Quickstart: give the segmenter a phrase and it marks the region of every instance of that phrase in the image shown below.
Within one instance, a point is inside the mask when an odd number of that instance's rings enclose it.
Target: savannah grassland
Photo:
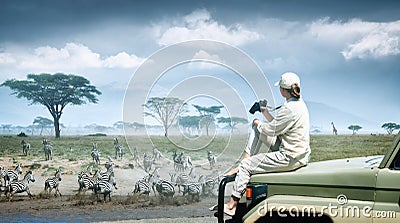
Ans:
[[[101,153],[101,160],[103,164],[106,160],[106,157],[110,156],[115,159],[113,143],[114,136],[67,136],[56,139],[53,137],[48,137],[53,146],[53,158],[62,161],[52,165],[45,161],[42,143],[43,137],[32,137],[0,136],[0,166],[7,166],[11,164],[6,161],[12,161],[11,165],[18,163],[25,165],[29,164],[31,169],[42,169],[43,175],[47,175],[46,172],[51,172],[52,175],[53,170],[60,167],[65,171],[69,171],[69,166],[75,166],[79,168],[72,172],[83,170],[89,165],[98,166],[91,161],[90,152],[92,149],[92,143],[97,143],[97,146]],[[152,154],[151,149],[154,144],[162,153],[164,158],[171,159],[174,151],[180,152],[183,151],[191,156],[193,161],[205,165],[206,159],[206,151],[210,150],[219,155],[218,161],[223,162],[231,162],[238,159],[242,151],[247,136],[243,135],[235,135],[231,137],[218,136],[214,138],[206,138],[194,140],[170,137],[174,140],[168,140],[162,136],[154,136],[150,139],[145,136],[129,136],[125,139],[122,135],[118,137],[120,143],[124,148],[125,153],[124,158],[120,163],[122,168],[128,168],[134,166],[133,155],[133,146],[139,150],[139,155],[142,159],[144,153]],[[378,155],[384,155],[387,149],[392,143],[395,135],[311,135],[311,139],[310,143],[312,150],[311,162],[352,157]],[[27,140],[31,145],[30,155],[26,157],[22,155],[22,147],[20,143],[22,139]],[[184,150],[181,148],[190,148]]]

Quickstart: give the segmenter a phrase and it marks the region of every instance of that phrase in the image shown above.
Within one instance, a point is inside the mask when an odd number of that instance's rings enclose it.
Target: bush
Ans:
[[[27,135],[23,132],[19,132],[21,133],[17,134],[18,137],[27,137]]]
[[[107,136],[107,134],[103,133],[97,133],[93,134],[88,134],[88,136]]]

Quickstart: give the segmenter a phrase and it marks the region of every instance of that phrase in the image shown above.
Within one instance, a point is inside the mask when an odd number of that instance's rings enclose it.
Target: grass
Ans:
[[[222,154],[218,157],[219,161],[224,161],[236,159],[240,157],[246,142],[247,135],[234,135],[231,137],[228,136],[208,137],[193,139],[178,137],[168,139],[162,136],[153,136],[150,138],[143,136],[130,136],[125,139],[123,136],[118,137],[120,143],[125,149],[125,159],[133,161],[132,150],[136,146],[142,158],[144,152],[152,155],[152,147],[155,146],[161,151],[164,157],[171,158],[174,151],[178,152],[183,151],[191,156],[193,160],[206,159],[206,151],[210,150],[217,154]],[[325,160],[375,155],[383,155],[391,144],[395,136],[391,135],[340,135],[336,136],[328,135],[312,135],[310,143],[312,151],[311,160],[313,162]],[[91,158],[90,153],[92,149],[92,143],[97,143],[97,147],[100,151],[102,157],[110,156],[114,158],[115,152],[113,144],[113,136],[67,136],[59,139],[49,138],[53,146],[53,156],[65,159],[71,162],[83,160],[91,162]],[[44,161],[44,155],[42,141],[43,137],[24,137],[31,145],[31,152],[29,157],[22,156],[22,147],[20,143],[22,138],[14,136],[0,136],[0,158],[8,157],[12,158],[14,163],[23,162],[34,157],[40,158]],[[50,171],[54,171],[52,167],[46,167]],[[40,167],[40,164],[36,164],[35,168]]]

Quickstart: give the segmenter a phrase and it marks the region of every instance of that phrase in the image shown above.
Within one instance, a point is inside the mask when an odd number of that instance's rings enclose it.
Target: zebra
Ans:
[[[192,162],[190,156],[186,155],[182,152],[177,157],[175,152],[174,157],[174,163],[176,163],[175,168],[179,171],[185,171],[190,167],[192,166]]]
[[[42,143],[44,146],[45,159],[46,161],[48,160],[52,160],[52,151],[53,147],[52,147],[50,142],[46,139],[43,139]]]
[[[98,164],[100,164],[100,151],[98,151],[97,146],[97,144],[95,143],[93,143],[93,148],[91,152],[91,156],[94,162]]]
[[[19,179],[20,174],[22,174],[22,165],[20,162],[15,168],[14,170],[4,170],[3,173],[2,173],[5,185],[6,186],[10,184],[10,183],[14,181],[18,181]]]
[[[92,177],[90,176],[86,173],[82,171],[78,176],[78,182],[79,186],[78,193],[79,195],[84,188],[84,193],[89,189],[93,189],[93,188],[95,184],[95,178],[97,177]],[[98,171],[96,171],[94,175],[98,177]]]
[[[204,175],[200,175],[198,181],[200,183],[202,183],[202,189],[203,187],[202,194],[205,195],[213,195],[213,191],[215,187],[219,182],[219,177],[215,178],[208,176],[207,179]]]
[[[23,152],[23,156],[24,155],[26,156],[30,154],[30,147],[31,147],[30,143],[26,142],[28,141],[22,140],[21,143]]]
[[[154,162],[154,158],[151,157],[146,154],[148,153],[144,153],[143,162],[143,167],[146,172],[149,172],[151,170],[152,166],[152,165]]]
[[[62,196],[60,192],[58,186],[59,188],[59,183],[61,180],[61,171],[62,170],[58,169],[55,174],[55,177],[49,178],[45,181],[45,185],[44,190],[49,193],[48,194],[49,196],[51,192],[54,188],[55,190],[55,194],[53,195],[57,196],[57,191],[59,195]]]
[[[191,201],[195,201],[199,202],[200,198],[200,195],[202,191],[203,186],[201,182],[200,184],[199,182],[197,183],[189,183],[183,184],[183,188],[184,188],[183,192],[183,196],[187,195],[190,196]]]
[[[151,187],[149,183],[148,182],[148,176],[144,176],[143,178],[138,180],[135,184],[135,187],[133,193],[137,193],[142,194],[149,195],[151,191]]]
[[[134,147],[133,152],[133,158],[138,165],[139,162],[139,155],[138,151],[136,147]]]
[[[120,144],[119,146],[118,138],[114,138],[114,142],[115,154],[115,159],[119,158],[118,157],[122,159],[123,155],[123,148]]]
[[[174,166],[174,170],[177,171],[181,171],[181,167],[180,162],[181,164],[180,158],[181,157],[177,155],[176,151],[174,151],[173,156]]]
[[[216,162],[216,156],[211,152],[213,151],[208,151],[207,153],[207,157],[210,165],[211,170],[214,166],[215,168]]]
[[[103,194],[105,203],[107,196],[109,197],[109,201],[111,201],[111,193],[113,192],[113,188],[117,189],[115,178],[112,175],[107,181],[101,180],[98,179],[94,185],[93,188],[94,193],[98,196],[99,194]]]
[[[11,182],[6,188],[5,194],[9,199],[10,202],[12,198],[15,193],[21,193],[26,191],[29,196],[29,198],[32,198],[34,196],[30,193],[29,186],[29,182],[35,182],[35,179],[33,174],[32,171],[28,171],[25,175],[23,179],[21,180]]]
[[[169,174],[171,178],[171,182],[176,186],[178,187],[178,191],[180,194],[181,190],[181,187],[185,184],[192,181],[192,180],[196,177],[191,174],[193,172],[191,171],[192,172],[188,174],[186,173],[176,172],[171,174],[171,173]]]
[[[161,179],[160,180],[158,176],[151,174],[149,178],[150,178],[149,181],[150,185],[152,185],[153,191],[157,190],[161,198],[162,199],[169,198],[173,198],[173,197],[175,193],[175,189],[171,182],[166,181],[166,180]],[[154,188],[155,186],[155,190]],[[155,194],[156,196],[156,193]]]
[[[112,177],[116,176],[114,174],[114,165],[115,167],[114,163],[108,163],[110,164],[106,166],[107,168],[108,169],[104,172],[100,171],[97,171],[97,178],[102,181],[109,181],[111,177]]]
[[[162,156],[162,154],[157,148],[153,146],[153,151],[152,149],[154,159],[156,160],[160,160]]]

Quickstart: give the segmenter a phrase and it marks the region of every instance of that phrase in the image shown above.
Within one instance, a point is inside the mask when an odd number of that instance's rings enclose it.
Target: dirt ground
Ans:
[[[177,190],[173,199],[161,202],[158,196],[153,193],[149,196],[143,195],[137,195],[133,193],[135,182],[146,174],[142,168],[136,163],[131,163],[126,160],[113,160],[116,165],[115,174],[118,189],[114,191],[111,197],[111,201],[104,202],[102,195],[99,199],[91,190],[84,193],[78,194],[78,186],[77,177],[81,169],[83,162],[69,162],[66,160],[59,160],[55,159],[50,161],[40,161],[42,165],[45,165],[63,168],[62,178],[59,189],[63,196],[47,195],[44,191],[44,182],[51,175],[43,169],[34,169],[33,171],[36,181],[29,184],[30,191],[34,196],[31,200],[25,192],[20,194],[15,194],[11,202],[7,200],[3,193],[1,193],[0,200],[0,212],[1,222],[102,222],[106,221],[127,222],[216,222],[217,220],[207,208],[217,203],[217,189],[218,185],[215,186],[214,195],[202,196],[199,202],[191,201],[184,197]],[[169,173],[173,173],[173,165],[170,161],[162,159],[156,163],[155,167],[160,167],[160,173],[162,178],[169,179]],[[194,164],[197,175],[211,175],[216,174],[215,168],[212,170],[207,164]],[[1,158],[2,165],[10,168],[14,166],[11,159]],[[25,162],[23,165],[23,176],[28,169],[31,163]],[[105,171],[104,165],[101,165],[101,169]]]

